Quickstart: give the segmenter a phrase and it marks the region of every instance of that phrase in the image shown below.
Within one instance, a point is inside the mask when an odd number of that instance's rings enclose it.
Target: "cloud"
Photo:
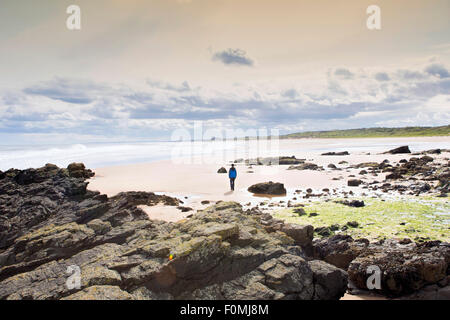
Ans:
[[[243,83],[228,88],[214,89],[183,82],[178,84],[156,80],[148,80],[143,86],[135,87],[131,85],[98,83],[90,80],[59,78],[39,83],[17,91],[7,91],[0,93],[0,134],[26,134],[55,135],[62,134],[116,137],[135,137],[170,136],[170,130],[191,125],[195,121],[199,120],[217,127],[227,126],[281,128],[313,130],[327,128],[331,129],[375,126],[381,123],[410,123],[420,125],[418,114],[427,114],[427,125],[440,125],[450,123],[450,77],[445,77],[446,66],[442,65],[437,69],[432,68],[427,72],[414,69],[386,70],[360,70],[353,72],[338,72],[339,76],[331,77],[324,72],[320,81],[311,85],[311,80],[292,79],[287,82],[279,82],[273,79],[252,83]],[[438,76],[433,75],[439,70]]]
[[[386,73],[384,72],[380,72],[375,74],[375,78],[376,80],[381,82],[382,81],[389,81],[390,79],[389,75]]]
[[[88,104],[94,101],[96,92],[99,91],[104,92],[105,87],[97,83],[83,80],[62,78],[55,78],[54,80],[46,82],[30,87],[24,89],[23,91],[27,94],[31,95],[44,96],[52,99],[74,104]]]
[[[441,78],[446,78],[450,77],[449,71],[441,64],[432,64],[425,68],[425,72],[431,75],[440,77]]]
[[[173,91],[184,92],[192,90],[188,82],[184,81],[181,85],[175,85],[168,83],[166,83],[161,81],[147,80],[148,85],[152,87],[157,88],[164,90]]]
[[[420,72],[416,71],[402,69],[397,71],[398,75],[403,79],[408,80],[413,80],[422,79],[426,77],[426,75]]]
[[[226,65],[248,66],[252,66],[254,65],[254,61],[250,58],[249,58],[244,50],[238,49],[233,49],[229,48],[229,49],[223,51],[217,52],[212,57],[213,61],[219,61]]]
[[[347,69],[343,68],[339,68],[334,71],[335,76],[336,76],[342,79],[353,79],[354,75],[354,74]]]

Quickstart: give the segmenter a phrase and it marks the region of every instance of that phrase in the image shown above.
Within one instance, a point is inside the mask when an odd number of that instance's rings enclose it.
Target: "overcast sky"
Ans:
[[[226,128],[278,128],[283,133],[311,130],[338,129],[382,126],[447,125],[450,119],[450,1],[446,0],[369,0],[69,0],[0,0],[0,144],[98,141],[107,140],[170,138],[172,131],[178,128],[192,128],[194,121],[203,120],[205,127]],[[66,29],[66,7],[74,3],[81,7],[82,28],[79,32]],[[371,31],[366,28],[366,8],[373,4],[381,6],[382,30]]]

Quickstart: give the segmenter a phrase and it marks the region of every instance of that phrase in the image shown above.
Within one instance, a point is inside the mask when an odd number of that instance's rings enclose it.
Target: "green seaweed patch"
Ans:
[[[370,239],[395,238],[410,238],[414,240],[433,240],[450,241],[450,205],[447,198],[429,197],[405,197],[400,199],[388,200],[369,198],[354,198],[365,202],[365,207],[356,208],[330,201],[313,202],[305,205],[306,215],[300,216],[293,212],[293,207],[274,212],[273,216],[291,223],[304,224],[312,224],[315,228],[322,227],[329,227],[337,224],[341,227],[332,233],[345,233],[357,238],[362,237]],[[355,221],[360,225],[356,227],[349,227],[346,223]],[[318,215],[309,215],[316,212]]]

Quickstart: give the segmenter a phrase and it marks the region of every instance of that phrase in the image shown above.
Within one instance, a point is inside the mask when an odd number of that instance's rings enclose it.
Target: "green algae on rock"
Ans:
[[[385,200],[370,198],[357,198],[365,201],[366,207],[354,208],[330,201],[326,202],[314,202],[305,205],[304,209],[307,214],[300,216],[294,213],[292,208],[284,209],[274,213],[274,217],[285,220],[286,222],[302,224],[310,224],[317,228],[339,225],[339,230],[335,230],[335,233],[343,232],[356,237],[363,237],[371,239],[392,238],[403,238],[407,237],[416,240],[426,239],[433,240],[450,241],[450,204],[446,198],[428,197],[404,197],[396,199]],[[356,228],[344,228],[348,223],[354,221],[360,225]],[[316,216],[307,215],[314,212],[319,214]]]

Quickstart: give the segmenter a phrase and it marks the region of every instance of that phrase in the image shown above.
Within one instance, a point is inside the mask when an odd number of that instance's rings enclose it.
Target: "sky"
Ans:
[[[149,139],[169,139],[174,131],[181,128],[191,130],[199,120],[205,128],[234,129],[276,129],[283,133],[303,131],[370,127],[433,126],[450,124],[450,2],[446,0],[116,0],[2,0],[0,4],[0,145],[32,143],[79,143],[91,141],[123,141]],[[81,8],[81,30],[68,30],[66,8],[74,4]],[[381,30],[368,30],[366,8],[377,4],[381,10]]]

